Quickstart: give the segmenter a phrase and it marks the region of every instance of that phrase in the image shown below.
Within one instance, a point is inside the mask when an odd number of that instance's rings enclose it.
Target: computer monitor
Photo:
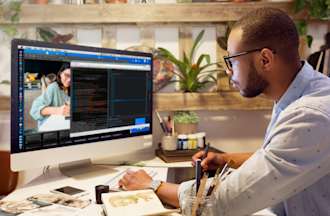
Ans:
[[[17,171],[80,160],[118,156],[149,148],[152,144],[152,54],[146,53],[64,44],[58,44],[26,40],[14,39],[12,42],[11,97],[11,169]]]

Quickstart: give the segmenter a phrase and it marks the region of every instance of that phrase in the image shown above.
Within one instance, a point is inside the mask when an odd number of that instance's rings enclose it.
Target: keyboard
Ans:
[[[109,185],[110,191],[123,191],[123,189],[119,187],[118,183],[121,178],[125,175],[128,170],[135,171],[142,169],[140,168],[129,168],[127,169],[122,171],[115,176],[108,180],[105,184],[105,185]],[[153,170],[149,169],[143,169],[145,170],[147,174],[153,178],[157,175],[157,172]]]

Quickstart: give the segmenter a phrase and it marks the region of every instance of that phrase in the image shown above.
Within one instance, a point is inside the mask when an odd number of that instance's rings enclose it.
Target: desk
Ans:
[[[103,184],[120,172],[130,167],[131,166],[105,166],[109,170],[106,172],[98,173],[98,175],[91,174],[87,174],[78,178],[72,178],[65,176],[56,168],[50,170],[45,174],[38,177],[27,184],[23,187],[16,190],[6,197],[5,200],[22,200],[28,197],[38,194],[49,193],[50,190],[64,186],[73,186],[84,189],[90,193],[82,198],[85,199],[92,199],[92,204],[82,210],[81,216],[103,216],[102,206],[95,204],[95,196],[94,187],[97,185]],[[163,162],[158,158],[154,158],[153,160],[139,162],[152,167],[143,167],[143,169],[151,169],[155,170],[158,174],[153,178],[165,181],[168,180],[168,170],[173,167],[178,168],[183,166],[187,167],[191,167],[190,162],[175,163],[171,164],[167,164]],[[275,216],[275,215],[266,210],[262,210],[252,215],[255,216]],[[173,213],[169,216],[178,216],[181,214]]]
[[[51,169],[47,173],[40,176],[30,182],[23,187],[16,190],[6,197],[5,200],[22,200],[28,197],[38,194],[48,194],[50,190],[67,185],[76,187],[81,188],[89,192],[89,194],[81,198],[84,199],[92,199],[92,204],[82,210],[81,216],[99,216],[103,215],[101,205],[95,204],[95,186],[98,185],[103,184],[120,172],[130,167],[128,166],[121,166],[117,167],[113,166],[107,166],[109,171],[105,172],[101,175],[90,174],[78,177],[79,178],[70,178],[64,175],[56,168]],[[157,173],[154,179],[159,179],[165,181],[167,177],[167,167],[154,167],[150,168],[146,167],[143,169],[154,169]]]

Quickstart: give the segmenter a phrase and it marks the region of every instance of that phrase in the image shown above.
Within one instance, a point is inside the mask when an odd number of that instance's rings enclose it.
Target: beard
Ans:
[[[250,64],[248,70],[247,86],[243,89],[240,90],[240,94],[244,97],[252,98],[257,96],[264,92],[264,91],[269,84],[263,77],[258,74],[255,66],[252,61]]]

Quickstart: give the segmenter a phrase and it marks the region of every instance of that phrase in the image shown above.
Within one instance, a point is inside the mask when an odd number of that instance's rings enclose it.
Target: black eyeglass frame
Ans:
[[[227,67],[230,70],[232,70],[232,64],[230,60],[232,58],[238,57],[244,55],[258,51],[262,51],[261,50],[266,48],[272,50],[273,53],[277,53],[275,51],[269,48],[265,47],[263,48],[259,48],[246,51],[238,53],[239,54],[235,54],[230,56],[225,56],[223,57]]]

